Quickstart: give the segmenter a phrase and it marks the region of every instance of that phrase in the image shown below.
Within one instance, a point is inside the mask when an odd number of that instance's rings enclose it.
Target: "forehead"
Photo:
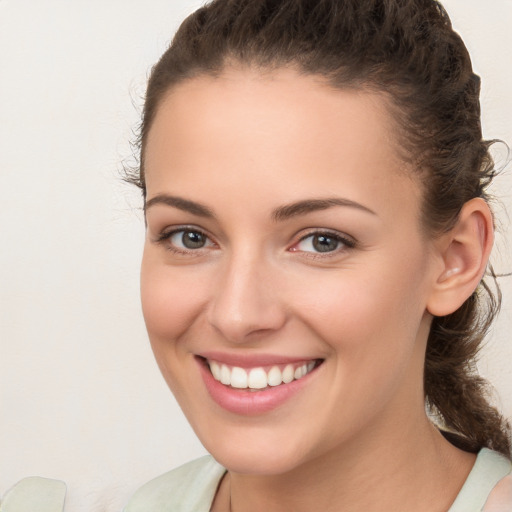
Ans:
[[[181,83],[174,87],[160,104],[147,138],[144,164],[149,197],[171,184],[176,192],[194,183],[196,192],[212,190],[212,185],[249,192],[268,184],[266,194],[277,195],[286,191],[288,201],[310,188],[312,195],[332,195],[333,187],[350,194],[353,200],[360,201],[371,192],[380,195],[394,191],[394,198],[400,193],[409,195],[417,186],[397,150],[398,138],[385,95],[354,89],[342,90],[331,87],[322,78],[301,74],[292,69],[264,71],[252,69],[228,69],[218,76],[200,76]]]
[[[309,130],[309,137],[327,137],[329,127],[342,118],[350,118],[352,122],[363,121],[366,126],[366,135],[360,138],[362,143],[372,138],[377,142],[384,137],[386,142],[393,145],[398,137],[390,100],[384,93],[371,92],[362,88],[335,88],[322,76],[301,73],[294,68],[265,69],[250,67],[227,67],[221,74],[212,76],[203,74],[176,84],[162,98],[153,124],[164,115],[169,120],[173,117],[182,121],[185,116],[218,118],[221,125],[228,115],[238,114],[237,120],[242,119],[247,126],[283,129],[286,122]],[[347,133],[340,133],[347,139],[355,139]],[[298,124],[306,118],[308,122],[306,126]],[[281,126],[274,122],[280,117]]]
[[[384,141],[391,146],[397,143],[398,133],[388,97],[384,93],[370,92],[362,88],[351,88],[341,89],[331,86],[324,77],[300,73],[295,68],[279,68],[270,70],[251,67],[227,67],[220,75],[203,75],[181,82],[171,88],[160,102],[153,125],[158,123],[158,118],[166,117],[168,122],[174,118],[179,121],[209,118],[209,122],[217,120],[217,126],[223,126],[230,119],[237,123],[241,120],[248,129],[280,130],[283,139],[285,129],[291,135],[304,135],[309,139],[328,138],[330,129],[335,126],[347,143],[355,143],[357,135],[362,144],[370,140],[376,143]],[[352,123],[361,123],[365,125],[364,133],[358,133],[351,130],[344,132],[338,121],[349,118]],[[301,134],[296,133],[300,127],[305,128]],[[150,129],[149,140],[154,130]]]

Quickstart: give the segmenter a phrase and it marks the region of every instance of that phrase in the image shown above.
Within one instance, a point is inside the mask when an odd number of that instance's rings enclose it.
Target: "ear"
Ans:
[[[438,241],[437,247],[441,262],[437,275],[437,279],[432,288],[427,305],[427,309],[433,316],[445,316],[457,310],[474,291],[480,282],[485,271],[494,240],[493,217],[488,205],[482,198],[474,198],[463,206],[456,224],[448,233],[442,235]]]

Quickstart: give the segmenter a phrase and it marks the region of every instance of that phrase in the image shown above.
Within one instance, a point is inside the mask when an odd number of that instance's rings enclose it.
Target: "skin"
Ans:
[[[147,141],[145,163],[147,191],[147,235],[142,264],[141,285],[143,311],[154,354],[163,375],[202,443],[229,472],[221,482],[212,511],[336,511],[343,502],[343,510],[446,511],[457,495],[474,462],[474,456],[458,450],[444,440],[425,415],[422,379],[425,347],[433,311],[444,314],[477,286],[485,261],[476,269],[462,242],[454,244],[454,236],[433,238],[424,232],[420,217],[421,189],[411,170],[398,158],[392,120],[382,96],[358,91],[336,91],[316,79],[285,68],[265,74],[251,69],[229,69],[216,78],[200,76],[172,88],[159,108]],[[255,416],[238,415],[224,410],[208,396],[194,356],[208,350],[246,354],[273,354],[324,360],[301,391],[275,410]],[[486,234],[491,220],[483,205],[476,202],[462,214],[475,241],[475,254],[482,255],[492,243]],[[333,206],[275,220],[274,210],[298,201],[337,197],[365,207]],[[318,254],[312,244],[311,231],[347,237],[354,247],[340,243],[334,251]],[[184,227],[208,236],[204,248],[183,249],[180,232],[171,238],[161,236]],[[165,194],[203,205],[211,215],[198,211],[153,200]],[[462,293],[459,289],[469,267],[474,275]],[[451,303],[447,295],[450,283],[460,285]]]

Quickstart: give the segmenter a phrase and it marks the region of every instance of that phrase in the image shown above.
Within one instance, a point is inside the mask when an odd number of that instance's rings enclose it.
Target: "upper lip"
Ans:
[[[229,366],[235,366],[243,368],[250,368],[263,366],[282,365],[311,361],[319,359],[318,357],[298,356],[297,357],[285,355],[267,354],[230,353],[215,351],[206,351],[196,355],[210,361],[215,361],[219,363],[223,363]]]

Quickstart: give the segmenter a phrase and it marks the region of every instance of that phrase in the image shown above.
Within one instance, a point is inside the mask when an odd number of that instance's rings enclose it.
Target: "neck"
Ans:
[[[326,454],[297,467],[288,473],[277,475],[251,475],[230,473],[224,484],[225,506],[211,511],[219,510],[235,512],[281,512],[288,509],[297,512],[308,512],[312,510],[339,511],[341,503],[345,512],[353,512],[363,510],[426,511],[447,510],[455,499],[474,462],[474,456],[461,451],[449,444],[422,413],[419,420],[411,421],[411,414],[391,430],[385,429],[385,436],[380,435],[377,428],[361,433],[356,443],[352,438],[349,446],[340,446]]]

